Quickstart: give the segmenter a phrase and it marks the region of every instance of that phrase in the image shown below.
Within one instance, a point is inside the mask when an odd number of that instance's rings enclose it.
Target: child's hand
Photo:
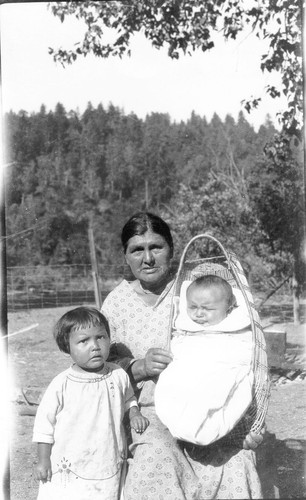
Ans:
[[[40,480],[44,483],[48,481],[51,481],[52,474],[51,463],[50,459],[46,459],[44,460],[40,460],[36,465],[34,468],[34,476],[36,480]]]
[[[139,412],[139,413],[133,416],[130,420],[130,425],[136,432],[137,433],[143,433],[149,425],[150,424],[149,420],[145,417]]]

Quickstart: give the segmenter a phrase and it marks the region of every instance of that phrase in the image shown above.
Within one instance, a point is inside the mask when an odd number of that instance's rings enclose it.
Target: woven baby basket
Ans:
[[[177,274],[174,284],[173,298],[170,316],[169,335],[168,347],[170,348],[170,343],[172,336],[174,320],[174,316],[179,299],[181,286],[184,280],[193,280],[203,275],[212,274],[219,276],[227,281],[233,288],[237,288],[242,292],[249,314],[251,320],[252,336],[252,360],[250,368],[254,374],[253,398],[252,402],[245,415],[230,433],[220,440],[224,444],[241,446],[243,440],[250,431],[252,431],[259,434],[263,426],[268,407],[269,391],[270,384],[269,379],[265,341],[258,314],[255,308],[249,286],[242,267],[235,254],[226,251],[222,244],[214,237],[205,233],[196,236],[190,240],[184,249],[181,257]],[[215,255],[191,260],[187,260],[187,255],[196,240],[199,244],[199,240],[206,240],[206,245],[212,245],[219,250]],[[203,249],[201,246],[201,254],[203,254]]]

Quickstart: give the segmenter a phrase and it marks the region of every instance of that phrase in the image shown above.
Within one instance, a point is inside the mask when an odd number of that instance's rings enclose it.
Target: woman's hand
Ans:
[[[151,377],[158,376],[168,365],[173,359],[173,355],[168,351],[163,349],[155,348],[150,348],[147,352],[144,361],[144,369],[147,377]]]
[[[173,355],[168,351],[163,349],[155,348],[151,348],[146,352],[145,358],[136,360],[132,363],[128,371],[130,377],[133,382],[138,382],[146,379],[150,377],[155,377],[159,375],[168,365],[173,359]]]
[[[262,442],[264,438],[264,435],[266,431],[266,427],[265,426],[261,429],[260,434],[258,434],[254,432],[250,432],[246,437],[243,442],[243,448],[247,450],[256,450],[256,449]]]

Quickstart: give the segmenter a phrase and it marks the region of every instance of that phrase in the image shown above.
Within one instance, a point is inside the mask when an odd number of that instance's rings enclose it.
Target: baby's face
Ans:
[[[202,325],[215,325],[222,321],[227,315],[228,305],[228,301],[223,291],[216,287],[212,287],[208,289],[205,289],[199,286],[193,286],[187,290],[187,312],[189,317],[194,321]]]

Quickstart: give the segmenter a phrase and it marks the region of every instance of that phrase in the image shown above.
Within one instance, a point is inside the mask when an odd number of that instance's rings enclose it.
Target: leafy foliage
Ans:
[[[81,55],[85,56],[90,53],[100,57],[131,55],[130,40],[135,33],[142,32],[157,50],[165,45],[168,49],[168,55],[172,58],[179,58],[181,54],[189,54],[196,50],[206,51],[214,48],[214,33],[221,32],[226,40],[235,39],[242,31],[247,29],[255,34],[258,38],[267,42],[267,51],[261,57],[261,69],[268,72],[275,71],[281,73],[282,87],[277,89],[274,85],[267,85],[266,91],[272,98],[279,97],[283,92],[287,99],[287,109],[279,116],[286,131],[301,138],[303,120],[302,31],[302,22],[304,10],[304,0],[264,0],[260,2],[242,2],[238,0],[151,0],[130,0],[101,2],[97,1],[69,2],[59,2],[50,4],[51,12],[63,22],[67,17],[72,15],[83,22],[85,26],[83,39],[75,44],[74,48],[49,49],[55,60],[60,61],[63,65],[72,63]],[[261,98],[255,98],[243,101],[247,112],[259,105]]]
[[[248,195],[242,182],[232,182],[228,175],[221,172],[217,174],[211,172],[208,177],[208,182],[192,189],[182,184],[171,205],[171,213],[165,209],[162,214],[169,219],[175,235],[175,247],[177,251],[176,256],[178,260],[182,250],[191,238],[202,233],[207,233],[215,237],[224,245],[226,249],[237,254],[252,285],[263,291],[268,285],[272,269],[268,259],[272,254],[267,245],[257,217],[250,204]],[[215,256],[217,249],[204,246],[200,239],[200,246],[196,250],[198,255],[207,257],[212,249]]]
[[[90,258],[87,233],[90,219],[93,224],[98,260],[101,264],[122,265],[122,256],[119,236],[123,224],[132,213],[141,209],[147,209],[162,214],[171,225],[175,238],[176,258],[190,238],[200,232],[209,231],[224,243],[225,247],[239,255],[254,285],[268,288],[271,279],[280,279],[292,272],[295,244],[301,237],[300,225],[302,208],[301,166],[298,155],[294,156],[291,143],[280,137],[278,150],[272,143],[265,147],[267,140],[273,141],[276,132],[268,116],[265,124],[256,133],[241,112],[236,122],[230,115],[223,122],[216,114],[210,122],[192,112],[187,122],[172,123],[168,115],[155,112],[142,120],[133,114],[126,115],[112,104],[105,110],[101,104],[96,109],[89,103],[82,116],[73,111],[67,112],[61,104],[47,114],[43,106],[39,113],[11,112],[5,116],[8,141],[8,162],[12,163],[7,181],[7,253],[9,266],[24,265],[89,264]]]
[[[302,151],[294,146],[287,135],[278,135],[265,146],[265,156],[257,160],[250,178],[248,187],[253,208],[258,217],[260,225],[266,236],[266,241],[270,248],[273,255],[277,255],[286,262],[291,274],[295,274],[300,284],[304,283],[305,275],[305,216],[304,193],[302,166],[303,162]]]

